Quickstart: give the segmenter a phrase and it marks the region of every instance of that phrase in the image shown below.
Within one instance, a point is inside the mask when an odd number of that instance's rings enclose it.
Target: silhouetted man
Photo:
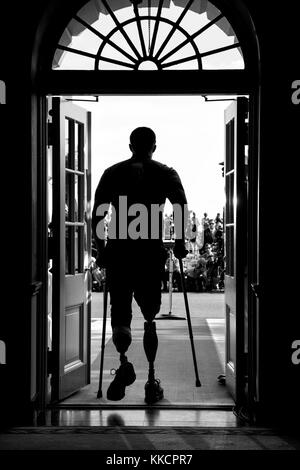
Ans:
[[[187,252],[185,248],[185,230],[187,219],[186,196],[178,174],[175,170],[157,161],[151,160],[156,147],[156,135],[150,128],[140,127],[131,132],[129,146],[132,152],[132,157],[114,165],[105,170],[96,189],[92,221],[93,231],[98,250],[97,263],[100,267],[106,267],[108,288],[110,293],[112,337],[113,342],[120,355],[120,365],[107,391],[107,399],[112,400],[121,400],[125,395],[125,387],[132,384],[136,377],[132,363],[128,361],[125,354],[131,343],[132,297],[136,300],[145,319],[143,343],[146,356],[149,363],[148,380],[145,386],[145,400],[149,405],[163,398],[163,391],[159,379],[155,378],[154,362],[156,357],[158,342],[154,318],[159,313],[161,302],[161,285],[167,254],[162,242],[163,234],[163,208],[167,197],[173,205],[176,240],[174,248],[175,257],[184,258]],[[110,218],[107,245],[104,240],[104,220],[108,213]],[[177,206],[177,217],[175,212]]]

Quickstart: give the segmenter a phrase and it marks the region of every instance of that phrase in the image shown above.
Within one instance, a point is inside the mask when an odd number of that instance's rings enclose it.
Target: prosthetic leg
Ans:
[[[109,400],[116,401],[121,400],[125,395],[125,388],[130,385],[135,381],[136,375],[132,363],[129,362],[125,353],[128,349],[131,343],[131,332],[129,327],[121,326],[117,326],[113,328],[112,340],[117,350],[120,354],[120,366],[117,370],[113,369],[111,370],[111,374],[115,376],[114,380],[110,384],[107,391],[107,397]]]
[[[132,384],[135,381],[136,377],[133,366],[127,359],[126,352],[131,343],[131,331],[129,327],[123,326],[115,326],[113,329],[113,333],[112,338],[116,348],[120,355],[120,366],[118,370],[112,369],[111,373],[114,371],[115,378],[110,385],[107,391],[107,398],[114,401],[121,400],[125,395],[125,387]],[[102,384],[103,374],[104,356],[106,332],[107,310],[108,291],[107,287],[106,270],[104,270],[103,285],[103,295],[104,299],[103,306],[103,320],[102,335],[101,348],[100,365],[99,386],[97,396],[97,398],[102,398]]]
[[[143,343],[146,356],[149,363],[148,377],[148,381],[145,385],[145,402],[148,404],[152,404],[162,399],[164,395],[159,379],[155,379],[155,374],[154,363],[156,356],[158,345],[158,340],[156,330],[156,324],[153,320],[144,322],[144,332]]]
[[[128,349],[130,345],[132,340],[131,336],[131,332],[129,327],[119,326],[121,327],[113,327],[112,338],[112,340],[116,348],[116,349],[120,354],[120,365],[122,366],[129,362],[125,353]]]

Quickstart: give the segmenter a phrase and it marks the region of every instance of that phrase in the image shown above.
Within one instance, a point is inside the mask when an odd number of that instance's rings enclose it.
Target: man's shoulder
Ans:
[[[130,162],[130,158],[123,160],[114,164],[109,167],[106,168],[105,173],[108,173],[106,174],[117,172],[118,170],[122,170],[124,167],[128,166],[129,162]]]
[[[171,167],[163,163],[156,160],[155,160],[150,159],[147,163],[154,172],[158,174],[168,175],[172,175],[177,172]],[[126,169],[131,167],[132,163],[132,158],[128,158],[128,159],[123,160],[114,164],[107,168],[106,167],[105,174],[107,175],[111,175],[118,174],[121,172],[126,171]]]
[[[159,171],[166,173],[172,173],[176,171],[171,167],[163,163],[156,160],[151,160],[151,164],[153,167]]]

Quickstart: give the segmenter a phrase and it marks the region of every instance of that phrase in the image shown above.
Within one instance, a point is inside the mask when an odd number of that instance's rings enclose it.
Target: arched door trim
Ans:
[[[86,0],[77,0],[70,6],[63,5],[58,1],[45,15],[39,29],[36,40],[36,49],[33,55],[32,68],[33,84],[35,91],[39,94],[176,94],[248,94],[257,90],[259,78],[259,52],[258,43],[251,17],[245,6],[235,0],[213,0],[212,2],[228,20],[234,29],[239,39],[239,45],[242,49],[245,63],[245,69],[225,70],[138,70],[134,67],[132,71],[112,70],[52,70],[52,60],[63,31],[70,20],[75,17],[80,7],[87,3]],[[195,57],[200,60],[199,56],[195,51]]]

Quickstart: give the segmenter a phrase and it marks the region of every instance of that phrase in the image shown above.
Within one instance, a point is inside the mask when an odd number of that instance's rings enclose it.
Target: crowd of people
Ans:
[[[220,292],[224,291],[224,249],[223,220],[218,212],[215,218],[209,218],[206,211],[200,223],[194,211],[190,211],[189,222],[187,232],[186,245],[189,252],[183,262],[185,281],[187,290],[191,292]],[[172,280],[174,290],[181,291],[181,281],[178,260],[173,256],[173,264],[172,268],[173,272]],[[163,289],[168,291],[168,280],[169,266],[166,262],[165,276],[163,284]]]
[[[206,212],[204,214],[200,222],[194,211],[190,211],[189,220],[186,236],[186,246],[188,253],[186,257],[183,261],[184,274],[187,291],[192,292],[224,292],[224,249],[223,220],[219,212],[215,218],[210,218]],[[91,269],[93,281],[93,291],[102,291],[102,279],[103,273],[97,267],[95,260],[95,255],[92,248],[92,256]],[[172,260],[172,290],[177,291],[182,291],[180,270],[178,260],[173,255]],[[174,228],[172,215],[165,215],[164,226],[164,236],[165,240],[172,240],[174,233]],[[162,280],[162,290],[166,292],[169,291],[170,269],[170,257],[166,262],[164,276]]]

